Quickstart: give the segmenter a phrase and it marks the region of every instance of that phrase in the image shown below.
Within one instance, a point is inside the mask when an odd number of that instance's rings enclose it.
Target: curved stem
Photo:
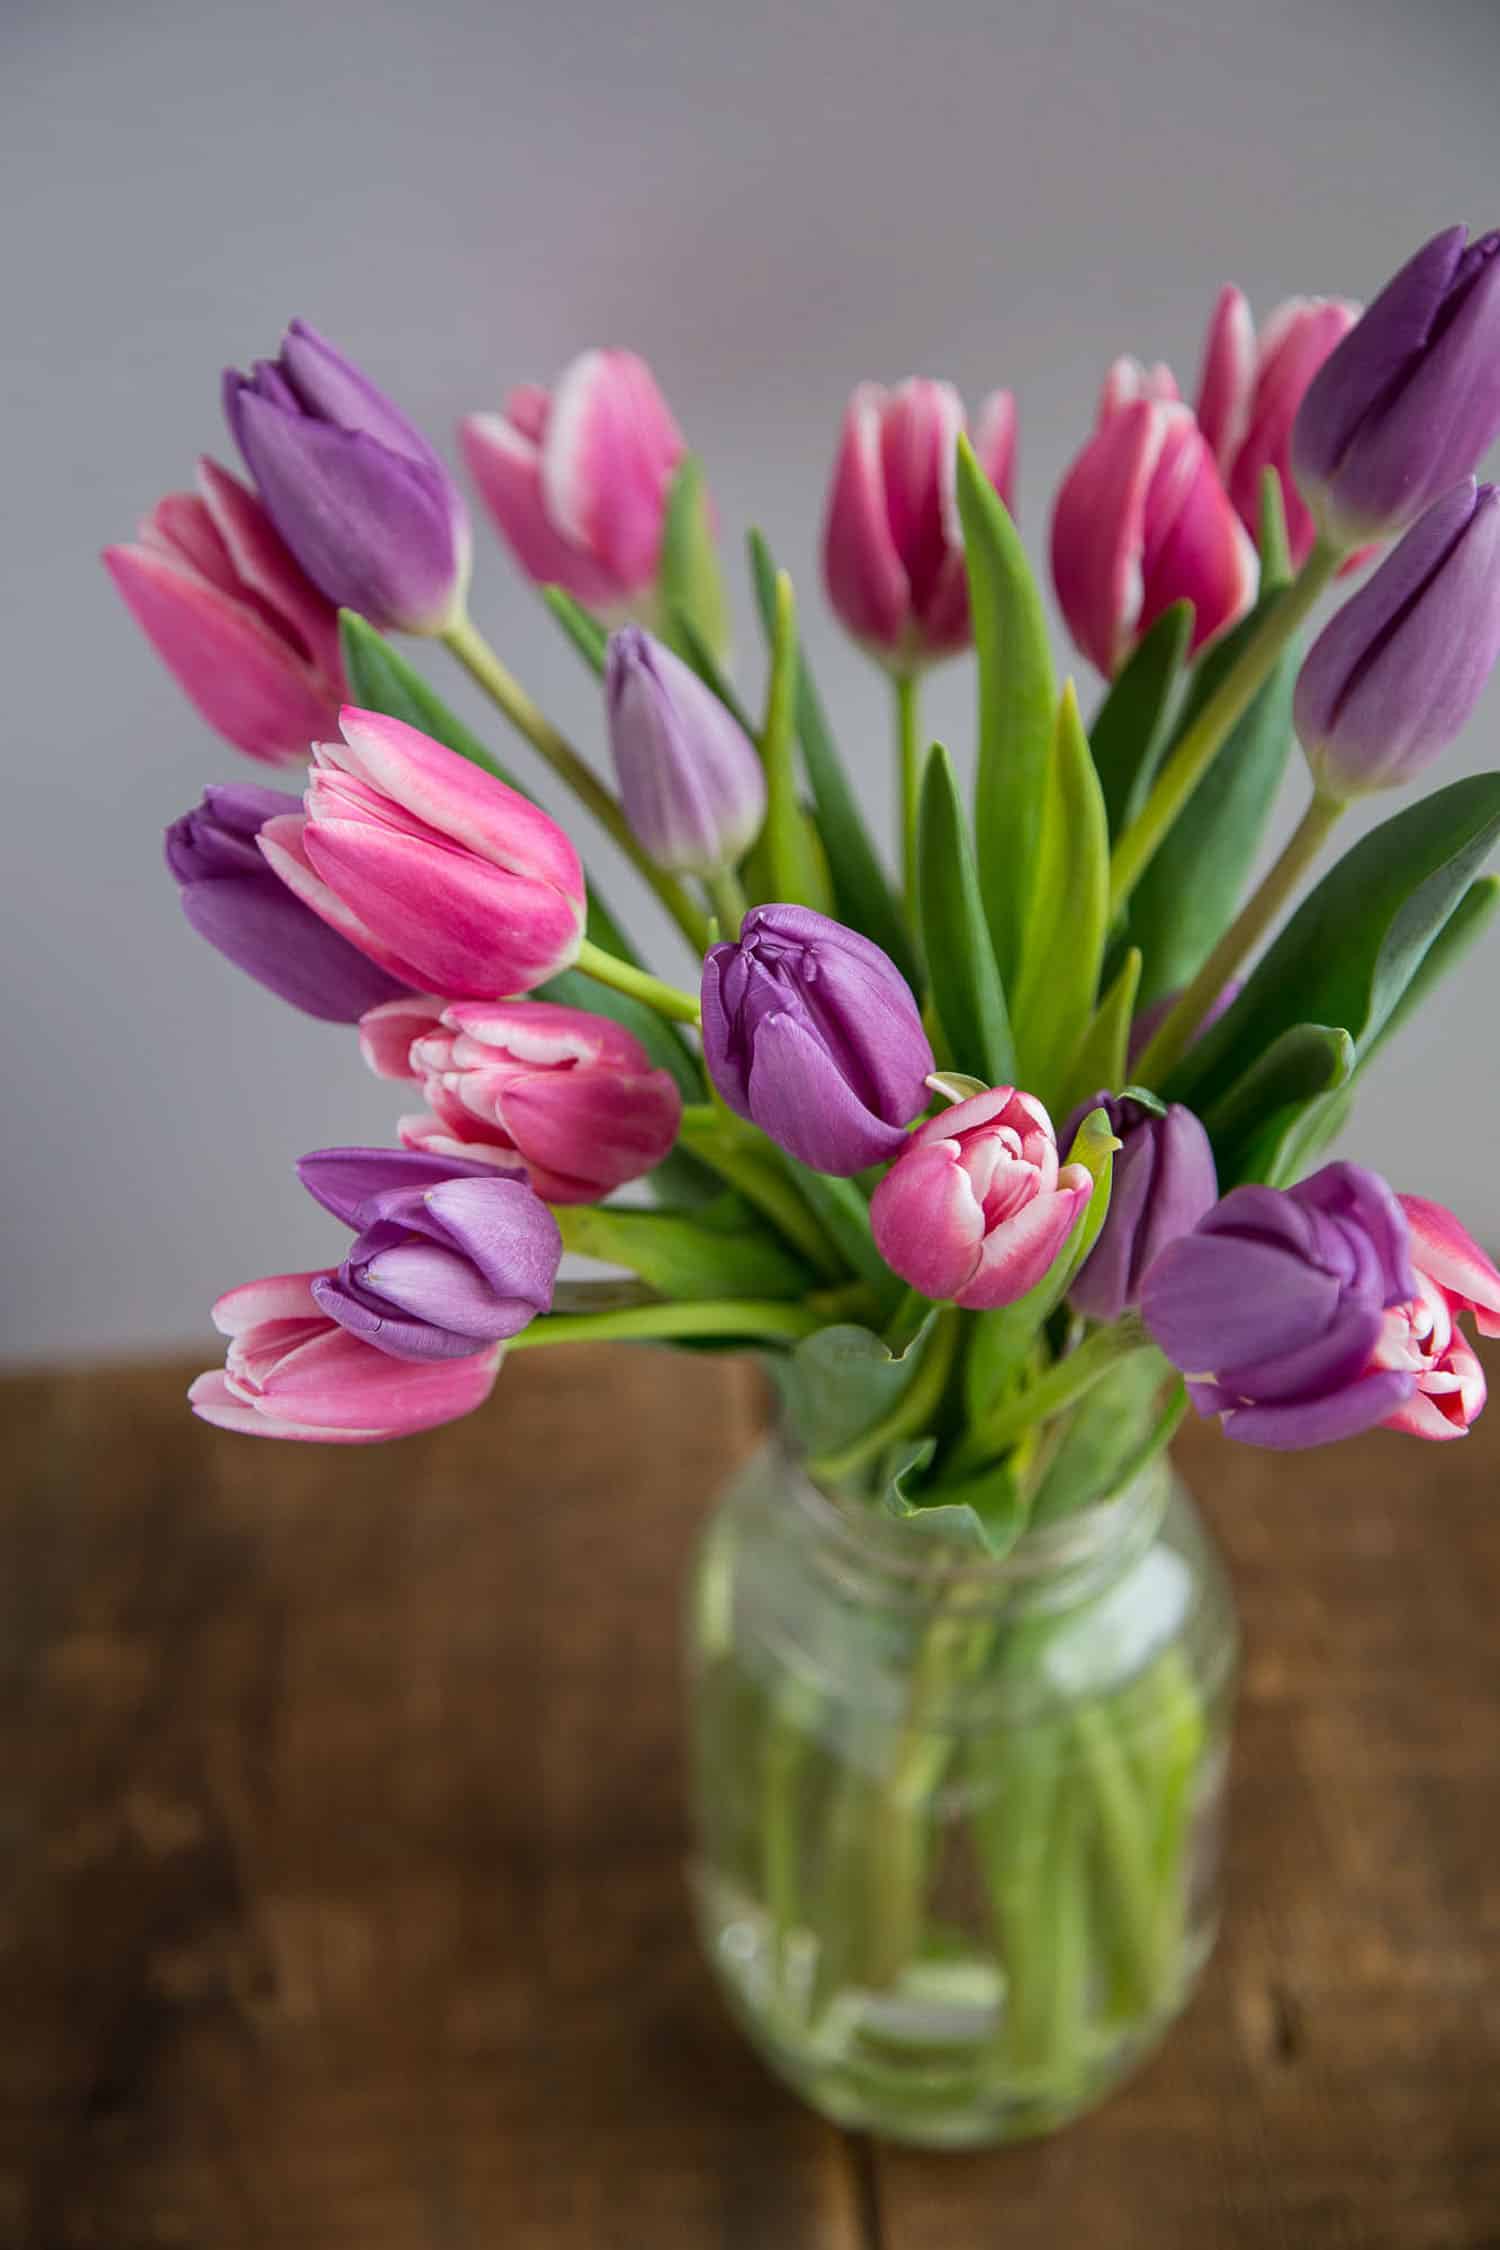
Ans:
[[[579,972],[643,1002],[665,1017],[696,1026],[699,1021],[699,1003],[694,996],[627,963],[584,938],[573,965]]]
[[[897,674],[893,680],[898,751],[904,895],[909,914],[915,919],[917,913],[918,851],[921,793],[925,758],[919,731],[919,677],[914,673]]]
[[[997,1453],[1029,1429],[1075,1403],[1122,1358],[1150,1346],[1136,1316],[1128,1314],[1115,1324],[1099,1329],[1072,1353],[1015,1398],[1008,1399],[997,1412],[976,1426],[962,1449],[964,1459]]]
[[[1273,670],[1277,660],[1336,572],[1344,554],[1318,541],[1294,582],[1281,594],[1184,734],[1159,774],[1143,808],[1117,840],[1110,867],[1110,918],[1119,913],[1165,836],[1227,738]]]
[[[701,1300],[630,1306],[600,1313],[545,1315],[508,1341],[506,1351],[593,1340],[662,1340],[719,1335],[796,1341],[815,1332],[822,1324],[820,1314],[806,1306],[779,1301],[735,1300]]]
[[[1195,1038],[1201,1023],[1235,971],[1277,917],[1346,808],[1342,801],[1315,794],[1295,832],[1270,870],[1194,976],[1138,1060],[1131,1074],[1137,1083],[1150,1087],[1162,1082]]]
[[[732,868],[724,865],[707,878],[707,887],[718,922],[721,939],[734,941],[739,938],[747,903],[745,892],[737,874]]]
[[[447,647],[519,732],[529,740],[555,773],[566,783],[651,886],[693,948],[701,953],[707,942],[707,920],[678,880],[658,867],[633,834],[617,799],[524,690],[466,614],[442,636]]]

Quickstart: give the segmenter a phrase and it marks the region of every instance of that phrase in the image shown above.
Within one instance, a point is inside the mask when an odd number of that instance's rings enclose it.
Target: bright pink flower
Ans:
[[[312,742],[331,730],[345,691],[336,610],[301,571],[256,496],[211,460],[198,463],[198,491],[166,495],[140,524],[138,543],[107,548],[102,559],[134,617],[205,721],[240,751],[266,762],[307,761]]]
[[[1052,571],[1059,602],[1074,642],[1103,674],[1112,676],[1158,617],[1181,598],[1194,603],[1194,649],[1242,616],[1254,598],[1258,575],[1255,549],[1231,506],[1209,446],[1189,409],[1177,399],[1170,371],[1121,359],[1106,377],[1096,429],[1068,471],[1055,500],[1051,536]]]
[[[823,540],[825,582],[832,607],[850,633],[896,670],[907,670],[967,647],[971,630],[955,479],[957,441],[965,425],[962,401],[950,383],[913,377],[892,391],[870,382],[859,385],[849,402],[827,504]],[[975,456],[1008,507],[1013,485],[1016,433],[1015,404],[1011,393],[997,390],[981,406],[974,433]]]
[[[685,441],[645,361],[627,350],[586,350],[569,365],[551,392],[531,384],[510,391],[502,413],[474,413],[460,423],[460,442],[468,467],[498,527],[527,575],[539,584],[557,583],[589,609],[621,618],[653,591],[659,563],[666,503],[672,477],[686,450]]]
[[[536,805],[458,754],[399,721],[346,705],[339,717],[344,742],[317,744],[304,813],[270,820],[260,829],[259,846],[274,869],[297,895],[380,965],[409,985],[455,997],[493,998],[531,989],[572,963],[581,939],[585,906],[584,880],[576,852],[564,832]]]
[[[1231,284],[1219,294],[1205,340],[1196,411],[1200,429],[1213,452],[1230,499],[1251,536],[1257,533],[1262,475],[1267,466],[1278,472],[1293,562],[1301,566],[1317,536],[1313,517],[1296,486],[1290,464],[1291,431],[1304,394],[1320,367],[1358,319],[1360,307],[1344,300],[1293,297],[1274,309],[1257,336],[1247,299]]]
[[[927,1297],[976,1310],[1004,1306],[1026,1294],[1049,1270],[1092,1192],[1092,1176],[1083,1164],[1060,1165],[1053,1126],[1042,1104],[1025,1092],[1003,1086],[972,1097],[921,1126],[875,1191],[870,1210],[876,1246],[891,1269]]]
[[[518,1155],[537,1194],[554,1203],[595,1202],[661,1163],[677,1139],[682,1098],[669,1072],[654,1068],[634,1035],[607,1018],[545,1002],[439,1004],[418,999],[392,1002],[372,1010],[360,1024],[363,1053],[376,1074],[419,1082],[431,1114],[402,1119],[399,1132],[406,1147],[513,1169]]]
[[[1452,1213],[1423,1197],[1402,1196],[1398,1198],[1409,1222],[1417,1295],[1388,1313],[1372,1365],[1413,1373],[1416,1386],[1412,1397],[1387,1418],[1384,1426],[1433,1441],[1464,1436],[1486,1402],[1486,1382],[1480,1362],[1456,1323],[1460,1312],[1472,1312],[1481,1336],[1500,1337],[1500,1274]]]
[[[423,1361],[395,1359],[355,1336],[319,1311],[311,1285],[336,1279],[330,1270],[270,1277],[232,1289],[211,1309],[215,1325],[230,1339],[225,1367],[199,1375],[187,1394],[195,1414],[214,1425],[252,1435],[342,1444],[377,1443],[458,1419],[479,1406],[492,1388],[502,1355],[499,1344],[465,1357]]]

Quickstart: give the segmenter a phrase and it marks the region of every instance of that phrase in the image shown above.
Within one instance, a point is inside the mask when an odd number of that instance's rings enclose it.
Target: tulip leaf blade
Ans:
[[[1290,545],[1281,475],[1277,468],[1269,464],[1262,470],[1258,500],[1257,531],[1256,542],[1260,565],[1260,592],[1262,596],[1290,584],[1296,572]]]
[[[929,1315],[914,1339],[898,1357],[874,1331],[852,1323],[838,1323],[822,1329],[798,1344],[786,1360],[776,1363],[775,1373],[786,1410],[808,1454],[814,1458],[835,1457],[887,1419],[918,1372],[936,1326],[936,1313]]]
[[[1005,999],[982,902],[973,845],[951,759],[943,745],[934,744],[927,758],[921,796],[918,859],[919,917],[932,999],[954,1063],[960,1072],[978,1077],[986,1087],[1016,1083],[1016,1057]]]
[[[1174,693],[1188,650],[1193,624],[1193,604],[1179,600],[1161,614],[1122,667],[1097,710],[1089,732],[1090,748],[1099,777],[1112,843],[1132,821],[1146,798],[1167,742]]]
[[[1053,741],[1056,688],[1044,604],[1024,548],[1008,509],[981,467],[967,437],[959,437],[955,485],[963,534],[973,638],[978,662],[978,758],[975,789],[975,829],[980,883],[1000,974],[1007,991],[1015,992],[1023,959]]]
[[[1355,1042],[1343,1026],[1299,1023],[1287,1028],[1201,1119],[1213,1145],[1220,1193],[1247,1181],[1278,1183],[1284,1151],[1311,1108],[1347,1085],[1355,1070]]]
[[[883,1513],[954,1545],[973,1548],[989,1560],[1002,1560],[1026,1525],[1026,1511],[1018,1479],[1008,1461],[997,1461],[971,1476],[923,1482],[937,1450],[931,1437],[908,1444],[887,1464],[880,1504]]]
[[[916,984],[919,972],[911,939],[837,749],[803,650],[799,650],[796,683],[796,726],[816,813],[818,830],[827,855],[834,903],[839,917],[880,946],[910,983]],[[774,626],[777,567],[762,533],[752,530],[748,538],[751,571],[759,614],[769,641]]]
[[[729,1298],[800,1300],[810,1285],[809,1269],[756,1221],[752,1209],[737,1196],[720,1194],[689,1216],[677,1212],[588,1204],[558,1207],[555,1211],[565,1250],[628,1269],[659,1294],[678,1300]]]
[[[704,645],[718,655],[728,648],[728,614],[710,506],[701,464],[695,455],[686,454],[678,464],[668,491],[658,572],[658,586],[669,640],[673,639],[673,616],[689,618]],[[677,653],[688,656],[679,644]]]
[[[579,654],[597,677],[602,677],[605,667],[609,633],[598,619],[561,586],[550,584],[541,589],[543,602]]]
[[[1125,1488],[1167,1442],[1179,1423],[1186,1396],[1164,1356],[1152,1348],[1129,1354],[1105,1372],[1068,1417],[1032,1501],[1029,1524],[1040,1527]],[[1153,1416],[1151,1410],[1158,1393],[1170,1386],[1162,1409]]]
[[[1162,1092],[1202,1111],[1212,1106],[1290,1025],[1306,1020],[1344,1027],[1354,1042],[1357,1059],[1373,1046],[1445,927],[1461,907],[1483,862],[1500,839],[1500,773],[1461,778],[1395,815],[1362,837],[1308,896],[1260,960],[1239,997],[1182,1059]]]
[[[773,1147],[770,1151],[783,1171],[792,1179],[837,1249],[856,1275],[878,1291],[882,1299],[893,1304],[901,1293],[901,1285],[876,1248],[870,1225],[868,1203],[853,1181],[816,1172],[783,1150]]]
[[[1035,852],[1034,880],[1025,930],[1021,972],[1014,993],[1012,1019],[1023,1082],[1049,1104],[1056,1103],[1066,1068],[1094,1015],[1109,915],[1109,845],[1102,793],[1078,710],[1072,681],[1067,682],[1059,703],[1048,761]]]
[[[1128,1068],[1129,1044],[1143,959],[1138,948],[1127,949],[1073,1059],[1058,1105],[1059,1115],[1066,1116],[1079,1103],[1099,1091],[1122,1091]]]
[[[776,575],[765,714],[758,738],[766,776],[767,810],[756,861],[764,867],[769,896],[779,902],[818,906],[824,889],[823,874],[797,792],[793,747],[798,656],[795,598],[790,577],[784,570]]]

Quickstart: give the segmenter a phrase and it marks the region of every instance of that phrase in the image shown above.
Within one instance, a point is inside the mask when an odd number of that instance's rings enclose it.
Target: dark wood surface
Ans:
[[[717,1481],[754,1434],[759,1394],[744,1367],[608,1349],[517,1358],[484,1414],[388,1450],[269,1447],[207,1431],[186,1415],[176,1366],[9,1380],[0,1618],[0,2243],[38,2250],[1084,2250],[1497,2250],[1500,2233],[1500,1417],[1445,1449],[1386,1438],[1282,1460],[1188,1433],[1183,1460],[1232,1557],[1247,1627],[1248,1665],[1234,1786],[1230,1917],[1217,1959],[1183,2026],[1133,2086],[1053,2143],[983,2157],[919,2157],[846,2138],[800,2111],[740,2045],[694,1952],[683,1890],[675,1608],[691,1539]]]

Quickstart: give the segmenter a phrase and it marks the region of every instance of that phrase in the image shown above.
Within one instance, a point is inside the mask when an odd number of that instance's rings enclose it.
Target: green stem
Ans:
[[[1318,541],[1296,579],[1275,602],[1178,743],[1157,778],[1143,808],[1116,842],[1110,869],[1110,919],[1121,911],[1155,852],[1217,754],[1273,670],[1280,655],[1331,580],[1344,555]]]
[[[908,912],[915,924],[918,908],[917,896],[920,807],[925,755],[919,732],[919,678],[915,672],[896,674],[893,681],[898,749],[904,894]]]
[[[643,1002],[665,1017],[696,1026],[699,1021],[699,1002],[692,995],[626,963],[584,938],[573,965],[583,974]]]
[[[702,953],[707,943],[707,920],[678,880],[657,866],[632,832],[619,802],[521,686],[466,614],[442,636],[448,648],[517,730],[528,739],[554,772],[567,784],[650,885],[694,949]]]
[[[819,1275],[826,1280],[844,1280],[848,1269],[833,1243],[785,1174],[774,1163],[761,1158],[752,1145],[741,1144],[709,1105],[694,1105],[684,1110],[679,1134],[682,1145],[708,1165],[770,1219],[790,1243],[807,1257]]]
[[[962,1448],[964,1460],[993,1456],[1029,1429],[1075,1403],[1121,1359],[1149,1346],[1136,1316],[1128,1314],[1117,1323],[1095,1331],[1086,1341],[1018,1396],[1007,1399],[995,1413],[975,1426]]]
[[[933,1307],[932,1301],[912,1287],[907,1287],[884,1331],[884,1339],[893,1356],[899,1357],[913,1340]]]
[[[732,868],[724,866],[715,870],[707,879],[707,886],[718,922],[721,939],[738,940],[747,904],[745,893],[738,876]]]
[[[960,1316],[956,1308],[944,1307],[914,1377],[888,1414],[841,1450],[821,1456],[810,1464],[812,1475],[830,1484],[841,1484],[899,1439],[921,1431],[941,1400],[957,1349]]]
[[[509,1341],[509,1351],[559,1344],[600,1340],[671,1340],[676,1338],[727,1335],[794,1341],[816,1332],[823,1322],[819,1313],[802,1304],[748,1300],[706,1300],[630,1306],[604,1313],[544,1315]]]
[[[1150,1087],[1163,1081],[1192,1042],[1202,1022],[1233,974],[1278,916],[1346,808],[1342,801],[1316,793],[1282,853],[1198,970],[1142,1054],[1131,1075],[1137,1083]]]

